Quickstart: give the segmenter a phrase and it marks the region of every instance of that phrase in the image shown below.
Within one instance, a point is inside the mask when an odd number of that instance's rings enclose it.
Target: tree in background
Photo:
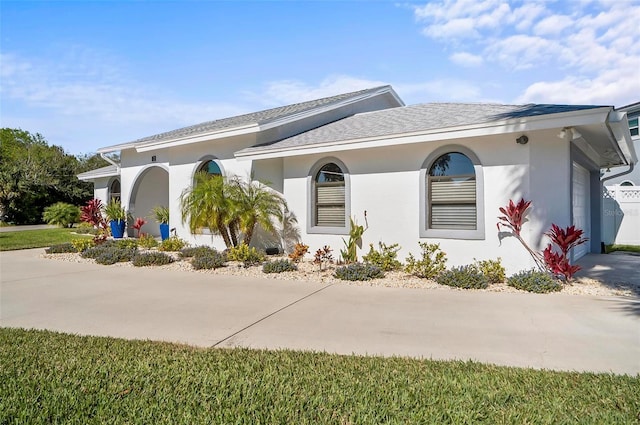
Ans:
[[[92,156],[86,156],[79,159],[72,155],[66,154],[60,146],[49,146],[43,136],[19,129],[1,128],[0,133],[0,221],[18,224],[32,224],[42,222],[44,208],[60,201],[75,205],[83,204],[92,197],[92,185],[77,179],[76,174],[94,168],[107,165],[106,160],[102,165]]]

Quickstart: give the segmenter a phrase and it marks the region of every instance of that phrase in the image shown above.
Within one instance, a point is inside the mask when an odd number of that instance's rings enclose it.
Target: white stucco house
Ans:
[[[508,273],[532,267],[532,260],[512,237],[499,241],[496,225],[499,207],[522,197],[534,201],[529,221],[524,227],[523,236],[535,249],[547,246],[543,234],[554,223],[563,226],[575,224],[584,230],[591,241],[574,254],[577,258],[589,252],[600,252],[602,203],[600,174],[602,169],[637,162],[625,113],[608,106],[467,104],[433,103],[406,106],[390,86],[384,86],[204,123],[100,149],[101,154],[120,152],[121,163],[82,174],[78,178],[95,183],[95,196],[105,202],[116,195],[134,216],[147,216],[155,204],[170,207],[172,228],[191,244],[209,244],[224,249],[221,238],[208,235],[191,235],[180,216],[179,195],[191,186],[198,170],[266,181],[287,200],[289,210],[297,217],[299,237],[312,251],[329,244],[337,255],[349,230],[349,216],[363,224],[366,210],[369,226],[363,237],[364,254],[369,243],[400,244],[400,257],[419,252],[418,241],[438,242],[448,256],[448,266],[468,264],[474,260],[501,257]],[[257,238],[256,243],[284,246],[281,240]],[[151,220],[142,231],[158,235],[157,225]]]

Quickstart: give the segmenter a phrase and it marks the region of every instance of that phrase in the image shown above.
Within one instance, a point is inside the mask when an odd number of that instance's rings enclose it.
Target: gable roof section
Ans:
[[[355,141],[410,135],[415,133],[452,131],[489,123],[509,121],[555,114],[575,112],[602,108],[601,106],[587,105],[551,105],[543,104],[513,105],[465,103],[428,103],[357,114],[280,141],[247,148],[235,154],[239,157],[267,153],[271,151],[291,150],[320,145],[347,143]]]
[[[227,133],[234,130],[249,130],[258,131],[260,126],[276,124],[280,121],[292,118],[298,115],[310,114],[319,109],[335,107],[379,94],[390,93],[399,105],[403,106],[403,103],[390,86],[382,86],[338,95],[274,108],[242,115],[210,121],[146,137],[129,142],[99,149],[101,153],[130,148],[137,148],[206,135],[214,135],[218,133]]]

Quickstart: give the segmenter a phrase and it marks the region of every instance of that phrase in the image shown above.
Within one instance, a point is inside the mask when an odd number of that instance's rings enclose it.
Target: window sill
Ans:
[[[475,240],[484,240],[485,236],[484,229],[468,230],[446,229],[420,229],[420,238],[448,239]]]
[[[349,235],[349,228],[345,227],[325,227],[313,226],[307,228],[307,234],[317,234],[338,235]]]

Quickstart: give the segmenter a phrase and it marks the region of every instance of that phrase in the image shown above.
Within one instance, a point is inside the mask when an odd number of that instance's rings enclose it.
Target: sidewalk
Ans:
[[[545,295],[366,287],[213,276],[207,274],[64,262],[39,258],[42,249],[23,251],[3,252],[0,257],[0,326],[48,329],[73,333],[178,342],[207,347],[283,348],[360,354],[441,359],[469,359],[502,365],[536,368],[640,374],[640,301],[627,298],[603,298],[558,294]]]

